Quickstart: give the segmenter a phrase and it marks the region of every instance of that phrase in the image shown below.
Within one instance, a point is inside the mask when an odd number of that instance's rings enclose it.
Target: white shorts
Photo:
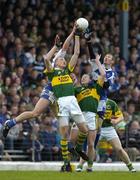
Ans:
[[[76,98],[74,97],[76,96],[66,96],[68,97],[63,97],[59,98],[57,102],[58,104],[59,110],[58,114],[59,120],[59,125],[62,126],[67,126],[69,125],[69,121],[70,117],[74,120],[76,124],[85,122],[85,120],[81,110],[79,106]]]
[[[86,122],[86,124],[89,130],[96,130],[96,113],[90,112],[83,112],[84,117]]]
[[[115,138],[119,138],[117,133],[114,127],[110,126],[111,127],[105,127],[101,128],[101,130],[100,139],[104,139],[108,141],[109,141]]]
[[[88,128],[88,130],[96,130],[96,114],[92,112],[83,112],[84,118],[85,118],[86,124]],[[72,128],[73,129],[78,129],[78,128],[75,123],[73,123]]]

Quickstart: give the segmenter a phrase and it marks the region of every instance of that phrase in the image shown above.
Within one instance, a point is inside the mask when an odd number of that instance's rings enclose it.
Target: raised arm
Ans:
[[[74,52],[73,56],[72,56],[70,61],[69,64],[70,69],[72,69],[72,71],[75,67],[77,63],[79,54],[80,54],[80,37],[77,35],[75,35],[75,41]]]
[[[54,45],[52,48],[47,54],[43,55],[44,61],[46,66],[46,62],[47,64],[49,60],[51,62],[52,57],[53,57],[57,50],[57,46]]]
[[[46,55],[43,55],[44,60],[46,68],[46,69],[48,72],[52,71],[53,68],[52,63],[51,61],[54,55],[58,49],[60,41],[60,39],[58,35],[56,35],[55,40],[54,46],[52,48]]]
[[[97,82],[98,80],[98,84],[102,87],[103,87],[105,80],[106,73],[104,68],[101,63],[100,60],[101,55],[98,55],[97,53],[96,57],[95,62],[98,67],[100,74],[98,77]]]
[[[70,45],[71,41],[72,40],[74,36],[75,30],[76,27],[74,26],[72,31],[63,44],[62,49],[63,51],[67,51]]]
[[[102,65],[100,61],[100,57],[102,56],[97,54],[96,57],[95,61],[99,69],[100,75],[104,80],[106,75],[105,69]]]
[[[96,56],[93,50],[91,38],[92,34],[92,31],[91,33],[89,29],[88,28],[84,34],[84,36],[87,42],[89,53],[91,61],[92,60],[96,58]]]
[[[54,69],[53,68],[51,61],[49,59],[48,60],[46,56],[45,58],[45,55],[43,57],[45,62],[45,66],[46,68],[44,72],[50,72]]]
[[[91,40],[90,40],[88,41],[87,42],[88,47],[90,58],[90,60],[92,60],[96,58],[96,57],[93,51],[92,44]]]

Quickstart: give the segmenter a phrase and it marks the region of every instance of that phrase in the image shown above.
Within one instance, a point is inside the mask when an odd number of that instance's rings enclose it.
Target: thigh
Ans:
[[[122,147],[119,137],[115,137],[117,138],[114,138],[108,142],[112,145],[113,149],[118,149],[122,148]]]
[[[41,114],[42,113],[46,110],[50,103],[50,101],[46,99],[42,98],[40,98],[35,107],[34,110],[35,111]]]
[[[84,118],[83,114],[72,114],[71,117],[79,128],[79,124],[84,123],[86,124],[85,118]]]
[[[69,110],[70,111],[68,104],[68,101],[67,103],[66,98],[61,98],[60,100],[59,98],[57,102],[58,106],[58,116],[63,117],[70,116]]]
[[[58,108],[59,110],[58,105],[56,101],[52,104],[51,102],[50,105],[50,109],[52,110],[53,114],[53,115],[57,117],[58,113]]]
[[[52,88],[48,85],[44,87],[41,94],[40,93],[40,98],[43,98],[49,101],[53,104],[55,100],[55,97],[53,91],[51,90]]]
[[[62,127],[69,126],[69,116],[60,116],[59,115],[58,120],[59,127]]]
[[[76,115],[82,115],[82,112],[80,108],[76,98],[74,97],[72,97],[69,105],[67,106],[70,108],[70,112],[71,116]]]
[[[118,136],[115,129],[112,127],[104,127],[106,128],[101,128],[101,137],[107,140],[107,141],[111,141],[113,139],[118,138]]]
[[[87,127],[89,128],[87,129],[93,131],[97,129],[96,126],[96,114],[91,112],[83,112],[84,117],[86,122]]]

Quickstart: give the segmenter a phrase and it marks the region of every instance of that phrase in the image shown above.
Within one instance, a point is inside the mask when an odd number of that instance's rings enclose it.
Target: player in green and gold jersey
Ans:
[[[127,154],[122,147],[120,140],[114,127],[116,125],[123,120],[123,115],[121,111],[115,101],[108,99],[106,103],[106,110],[104,116],[104,120],[102,124],[101,131],[100,140],[106,140],[113,148],[116,152],[120,159],[125,163],[128,168],[130,172],[134,172],[136,171],[133,166]],[[83,168],[84,161],[81,160],[79,166],[79,172],[82,171],[82,166]],[[104,141],[103,142],[104,144]]]
[[[79,36],[77,33],[76,24],[74,27],[75,34],[74,38],[75,40],[74,53],[70,60],[70,61],[67,65],[67,63],[65,59],[61,57],[58,57],[55,61],[55,66],[53,67],[49,59],[46,58],[47,66],[47,73],[48,77],[51,82],[54,94],[57,99],[57,101],[59,109],[58,116],[60,131],[62,137],[61,142],[62,155],[64,160],[64,165],[63,165],[61,170],[64,171],[70,171],[70,164],[68,154],[68,150],[69,126],[69,122],[70,116],[74,120],[78,127],[80,131],[79,136],[75,150],[82,156],[83,155],[82,150],[82,144],[86,138],[87,134],[87,128],[85,124],[85,120],[80,108],[74,95],[74,89],[73,82],[70,76],[70,74],[74,69],[75,66],[77,62],[80,51],[80,47]],[[84,156],[85,154],[84,159],[88,159],[88,158],[85,153]]]
[[[100,71],[100,75],[97,81],[98,82],[91,82],[90,76],[88,74],[84,74],[81,79],[81,85],[77,87],[75,87],[75,95],[77,99],[79,105],[82,111],[85,118],[88,129],[88,135],[87,140],[88,148],[88,152],[87,152],[89,160],[88,161],[88,166],[87,171],[92,171],[92,166],[94,158],[95,153],[93,148],[96,135],[96,115],[97,111],[98,103],[100,99],[100,92],[103,86],[105,77],[105,71],[101,64],[99,60],[101,56],[97,55],[95,61],[98,66]],[[71,131],[71,140],[74,142],[76,140],[78,128],[74,125]]]
[[[124,150],[121,144],[120,140],[114,127],[116,125],[123,120],[123,115],[121,111],[115,101],[108,99],[106,103],[106,110],[104,115],[104,119],[102,124],[101,131],[100,139],[104,139],[108,141],[112,146],[113,148],[116,152],[120,159],[125,163],[129,170],[129,171],[134,172],[136,171],[132,165],[132,164],[127,154]]]

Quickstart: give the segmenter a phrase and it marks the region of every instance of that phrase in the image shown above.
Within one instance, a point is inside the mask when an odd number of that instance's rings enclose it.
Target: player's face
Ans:
[[[112,65],[113,61],[113,56],[110,54],[106,54],[104,58],[104,64],[107,65]]]
[[[67,63],[65,59],[63,58],[58,58],[56,61],[56,66],[60,68],[65,68],[67,65]]]
[[[88,74],[84,74],[81,79],[81,84],[84,85],[88,84],[90,81],[90,76]]]

